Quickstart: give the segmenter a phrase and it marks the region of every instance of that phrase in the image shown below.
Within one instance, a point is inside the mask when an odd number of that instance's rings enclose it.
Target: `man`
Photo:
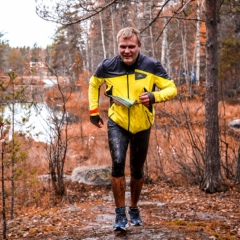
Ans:
[[[111,184],[116,207],[115,209],[116,215],[114,230],[125,229],[128,222],[126,213],[125,198],[126,183],[125,180],[125,171],[126,153],[129,144],[130,146],[130,170],[131,174],[130,183],[130,190],[131,196],[129,209],[128,211],[131,223],[136,226],[142,224],[138,203],[144,180],[144,174],[143,170],[147,154],[151,127],[154,122],[155,111],[152,104],[172,99],[177,95],[177,89],[173,80],[170,79],[159,61],[150,58],[140,54],[141,44],[140,33],[136,28],[128,27],[120,30],[117,36],[118,48],[119,55],[108,59],[104,59],[101,64],[97,67],[95,74],[91,77],[89,85],[89,97],[90,119],[91,122],[100,129],[104,123],[98,111],[99,103],[99,89],[104,82],[108,86],[104,94],[110,98],[110,106],[108,112],[108,139],[112,162],[112,173]],[[132,103],[126,106],[115,100],[116,97],[120,97]],[[160,91],[155,90],[156,85]]]

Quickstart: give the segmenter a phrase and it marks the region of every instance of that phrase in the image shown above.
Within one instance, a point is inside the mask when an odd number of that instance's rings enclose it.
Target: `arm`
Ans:
[[[169,100],[174,98],[177,94],[177,88],[173,80],[171,79],[170,78],[163,67],[159,61],[158,60],[155,64],[155,74],[154,84],[161,90],[153,92],[155,102],[161,102]]]
[[[89,83],[88,95],[89,99],[89,108],[90,118],[90,122],[99,128],[103,128],[102,127],[104,123],[102,118],[100,117],[98,109],[99,105],[99,100],[100,88],[104,81],[104,80],[95,76],[92,76]]]
[[[156,85],[160,90],[161,91],[157,91],[153,92],[154,96],[155,102],[161,102],[173,99],[177,94],[177,88],[173,80],[166,79],[164,78],[158,77],[156,81]]]
[[[159,61],[155,61],[154,74],[154,85],[155,85],[161,90],[159,91],[147,92],[142,93],[139,97],[140,102],[145,106],[148,107],[155,103],[169,100],[173,98],[177,95],[177,89],[174,82],[168,75],[163,67]]]

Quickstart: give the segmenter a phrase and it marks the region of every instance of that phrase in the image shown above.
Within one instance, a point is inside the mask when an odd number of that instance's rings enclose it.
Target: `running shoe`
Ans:
[[[142,225],[142,221],[140,216],[140,212],[138,208],[136,207],[129,207],[129,212],[128,212],[130,216],[130,221],[132,225],[136,226],[140,226]]]
[[[126,212],[125,207],[120,207],[115,209],[116,214],[115,225],[114,224],[113,228],[115,231],[120,230],[126,230],[127,225],[128,221],[126,216]]]

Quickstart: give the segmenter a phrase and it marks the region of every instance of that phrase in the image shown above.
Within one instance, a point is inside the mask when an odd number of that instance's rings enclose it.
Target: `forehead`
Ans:
[[[118,41],[118,45],[137,45],[138,43],[138,41],[136,35],[134,35],[130,38],[125,38],[121,36],[119,37]]]

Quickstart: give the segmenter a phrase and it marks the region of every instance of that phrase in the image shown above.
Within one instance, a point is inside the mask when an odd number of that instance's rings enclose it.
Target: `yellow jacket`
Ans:
[[[110,107],[108,111],[108,116],[117,124],[133,134],[150,128],[154,124],[155,111],[153,106],[148,108],[141,104],[134,104],[130,107],[127,107],[114,102],[112,96],[122,97],[123,98],[133,100],[137,103],[139,103],[139,96],[144,92],[152,92],[155,98],[154,102],[157,103],[172,99],[177,95],[177,89],[173,80],[170,79],[159,61],[140,54],[139,55],[134,65],[130,66],[126,66],[118,55],[112,58],[103,60],[103,61],[98,67],[94,75],[91,77],[89,85],[89,102],[90,116],[94,116],[99,115],[98,109],[99,101],[100,88],[105,82],[107,89],[106,87],[105,95],[110,97]],[[155,90],[156,87],[161,90]]]

